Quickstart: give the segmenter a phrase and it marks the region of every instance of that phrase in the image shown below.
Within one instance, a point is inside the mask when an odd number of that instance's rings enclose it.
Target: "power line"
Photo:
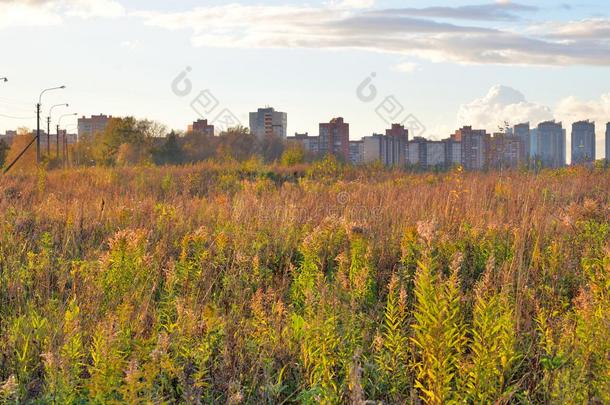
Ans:
[[[32,103],[24,100],[22,100],[14,99],[0,96],[0,101],[8,104],[9,103],[15,105],[29,105]]]
[[[27,120],[34,119],[37,117],[22,117],[12,116],[1,114],[0,113],[0,117],[3,118],[11,119],[22,120]]]

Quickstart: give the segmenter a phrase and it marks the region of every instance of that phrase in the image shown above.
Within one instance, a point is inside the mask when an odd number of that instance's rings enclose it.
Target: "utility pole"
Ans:
[[[42,97],[45,92],[54,90],[65,89],[66,85],[57,87],[50,88],[43,90],[40,94],[38,102],[36,106],[37,114],[37,121],[36,144],[36,148],[37,164],[40,164],[41,159],[40,146],[40,115],[41,109]]]
[[[51,156],[50,153],[50,124],[51,120],[50,113],[49,116],[47,118],[47,157],[49,160]]]
[[[36,157],[37,165],[41,164],[40,163],[41,158],[40,149],[40,115],[41,103],[39,102],[36,107],[37,107],[37,120],[36,151]]]
[[[63,139],[64,157],[64,167],[67,169],[69,165],[68,158],[67,136],[67,131],[64,131],[63,135]]]
[[[68,148],[67,143],[67,130],[64,130],[63,133],[62,145],[63,161],[63,166],[67,168],[67,152]],[[76,116],[79,114],[77,113],[72,113],[68,114],[65,114],[59,117],[57,125],[57,153],[59,159],[59,139],[61,122],[63,118],[71,116]]]
[[[56,158],[59,159],[59,124],[57,124],[56,129]]]
[[[60,107],[69,107],[69,104],[65,103],[63,104],[58,104],[54,105],[50,108],[48,117],[47,118],[47,154],[49,159],[51,158],[50,147],[50,125],[52,113],[55,108]]]

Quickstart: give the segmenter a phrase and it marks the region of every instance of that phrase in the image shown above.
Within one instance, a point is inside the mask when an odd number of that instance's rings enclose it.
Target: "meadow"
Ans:
[[[413,174],[374,167],[352,168],[329,160],[292,167],[265,165],[256,161],[157,167],[92,168],[16,173],[0,177],[0,403],[82,403],[373,404],[429,403],[610,404],[610,173],[603,169],[570,168],[539,172],[468,173],[457,169],[444,173]]]

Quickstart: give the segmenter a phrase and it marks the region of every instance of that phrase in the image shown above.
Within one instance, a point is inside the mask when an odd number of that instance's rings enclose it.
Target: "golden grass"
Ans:
[[[243,163],[207,163],[178,167],[92,168],[0,176],[0,401],[170,403],[344,403],[368,400],[390,403],[467,401],[603,403],[610,400],[610,245],[610,173],[606,170],[566,169],[535,174],[521,172],[414,174],[371,168],[348,168],[325,162],[296,167],[264,166],[254,161]],[[439,347],[422,344],[434,338]]]

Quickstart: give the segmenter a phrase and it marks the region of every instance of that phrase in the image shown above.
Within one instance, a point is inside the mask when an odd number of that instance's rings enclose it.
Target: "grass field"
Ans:
[[[575,168],[538,173],[477,173],[409,174],[373,168],[345,168],[328,161],[294,168],[269,167],[253,162],[234,164],[205,163],[184,167],[94,168],[0,176],[0,402],[77,403],[365,403],[507,403],[610,403],[610,172]]]

